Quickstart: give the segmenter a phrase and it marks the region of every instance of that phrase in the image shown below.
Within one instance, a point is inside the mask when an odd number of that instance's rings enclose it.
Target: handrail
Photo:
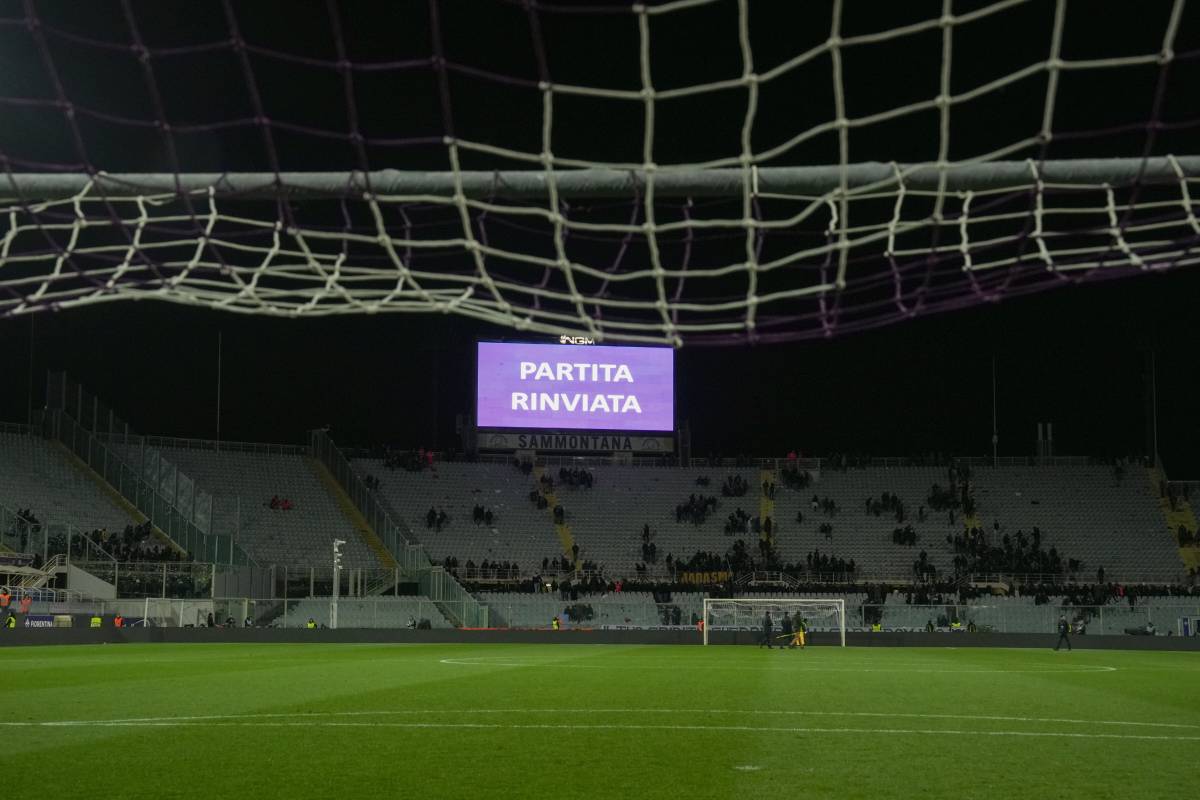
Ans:
[[[631,466],[661,469],[680,468],[721,470],[758,469],[766,468],[778,470],[790,467],[816,472],[824,470],[839,471],[843,469],[840,456],[809,457],[790,459],[785,456],[763,457],[694,457],[681,465],[677,455],[615,457],[610,455],[553,453],[536,452],[532,459],[539,466],[570,466]],[[852,470],[866,467],[883,468],[946,468],[952,463],[975,467],[1075,467],[1108,465],[1108,460],[1089,456],[1032,456],[970,456],[936,459],[913,456],[851,458],[844,468]],[[434,452],[435,461],[493,464],[511,464],[517,456],[513,453],[481,453],[464,459],[444,453]],[[347,458],[379,460],[383,457],[372,449],[359,448],[345,451]]]
[[[47,394],[47,408],[64,413],[83,429],[89,432],[114,455],[136,470],[139,478],[154,488],[162,501],[173,507],[179,515],[206,536],[220,535],[230,542],[237,540],[239,514],[232,514],[232,524],[219,527],[214,524],[217,518],[216,497],[170,459],[164,458],[160,448],[153,443],[163,439],[151,437],[151,444],[102,402],[63,372],[48,373]],[[232,549],[227,547],[229,561],[244,561]],[[204,550],[205,558],[218,559],[207,545]],[[171,444],[183,446],[187,440],[165,440]],[[223,521],[230,522],[230,515],[226,513]],[[130,447],[136,449],[136,453],[129,453]],[[222,504],[222,511],[230,511]]]
[[[91,536],[84,532],[80,531],[78,533],[79,537],[83,539],[97,552],[105,557],[114,564],[118,562],[116,558],[92,539]],[[68,548],[68,558],[69,556],[69,546]]]
[[[525,568],[516,572],[492,569],[468,568],[460,566],[451,571],[458,579],[472,582],[527,583],[537,577],[546,582],[582,581],[595,578],[606,582],[619,580],[635,583],[676,583],[682,573],[705,571],[680,569],[671,571],[660,565],[650,565],[641,573],[613,568],[559,572]],[[795,585],[800,583],[885,584],[897,586],[921,586],[929,584],[910,573],[897,573],[858,566],[853,574],[824,574],[812,572],[796,575],[779,571],[738,572],[733,575],[732,582],[736,585],[768,580]],[[1096,583],[1094,574],[1004,573],[983,573],[963,576],[943,576],[932,582],[943,582],[956,577],[978,584],[992,583],[1074,585],[1091,585]],[[1165,570],[1145,573],[1106,573],[1104,584],[1139,585],[1185,585],[1187,576],[1180,572]]]
[[[1021,573],[983,573],[970,575],[969,580],[974,583],[1010,583],[1019,585],[1043,583],[1057,585],[1089,585],[1096,584],[1096,573],[1086,574]],[[1176,585],[1184,583],[1186,576],[1181,572],[1169,570],[1143,573],[1119,573],[1111,574],[1106,571],[1104,584],[1135,585],[1139,584]]]
[[[147,445],[157,448],[185,449],[256,453],[282,455],[307,455],[310,449],[303,445],[282,444],[216,440],[187,437],[176,437],[156,435],[135,436]],[[113,434],[113,438],[122,438],[118,435]]]
[[[8,588],[12,594],[19,596],[19,592],[30,595],[34,602],[64,602],[83,601],[83,593],[75,590],[70,590],[47,587],[29,587],[0,583],[0,588]],[[15,593],[11,590],[20,590]]]
[[[42,416],[43,434],[59,441],[139,511],[181,551],[192,557],[219,559],[223,553],[226,557],[222,563],[254,563],[247,553],[230,537],[204,533],[155,486],[146,481],[144,476],[108,447],[94,434],[82,426],[64,410],[53,408]]]
[[[440,566],[433,563],[423,546],[415,542],[410,528],[401,525],[383,505],[324,430],[315,430],[311,432],[312,455],[323,463],[395,559],[401,569],[417,578],[421,592],[440,604],[440,608],[462,627],[487,627],[488,608],[480,603],[451,575]],[[463,616],[456,615],[451,610],[456,604],[463,609]]]
[[[52,579],[53,573],[65,563],[62,554],[55,554],[33,574],[26,574],[20,580],[18,586],[23,589],[39,589],[44,588],[46,582]]]

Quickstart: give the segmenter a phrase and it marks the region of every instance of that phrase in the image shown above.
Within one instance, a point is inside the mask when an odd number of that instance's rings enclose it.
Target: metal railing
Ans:
[[[204,598],[212,596],[213,576],[213,565],[208,563],[180,562],[150,562],[86,561],[74,560],[72,565],[114,586],[119,598]]]
[[[450,575],[440,566],[434,565],[423,546],[418,543],[410,528],[397,521],[342,454],[324,430],[314,430],[311,436],[313,456],[322,462],[363,516],[405,573],[416,578],[421,592],[436,602],[445,603],[444,612],[455,617],[456,624],[465,627],[487,627],[488,609],[478,602]]]
[[[728,470],[749,469],[765,469],[778,470],[792,468],[818,472],[823,469],[842,470],[840,457],[813,457],[792,459],[781,457],[748,457],[726,458],[691,457],[684,466],[691,469]],[[604,455],[573,455],[538,453],[534,458],[536,465],[577,467],[613,465],[664,468],[681,467],[680,459],[675,455],[619,457]],[[1087,456],[1007,456],[994,459],[989,456],[968,456],[952,459],[959,465],[982,467],[1048,466],[1073,467],[1097,465],[1106,462]],[[943,468],[949,466],[950,460],[903,456],[891,457],[851,458],[844,469],[872,468],[911,468],[926,467]],[[516,459],[516,454],[480,454],[474,460],[479,463],[500,464],[512,464]]]
[[[139,437],[144,440],[146,445],[158,448],[189,449],[218,452],[240,452],[270,455],[308,455],[309,447],[302,445],[245,442],[181,437],[149,436]]]
[[[308,599],[227,597],[200,599],[147,598],[97,601],[100,614],[120,613],[130,619],[146,618],[152,627],[207,626],[211,617],[213,625],[224,627],[232,620],[232,627],[245,627],[306,628],[310,619],[319,627],[328,627],[331,621],[331,600],[327,598],[312,598]],[[447,628],[450,622],[443,609],[444,604],[418,595],[396,598],[374,598],[342,599],[338,601],[340,627],[397,629],[416,626],[426,619],[433,627]],[[455,616],[467,614],[462,608],[456,608]]]
[[[1098,582],[1096,573],[1086,574],[1081,573],[1063,574],[1017,573],[981,573],[968,576],[968,580],[974,583],[1000,583],[1017,585],[1030,584],[1075,585],[1090,585]],[[1153,571],[1127,573],[1123,572],[1110,573],[1106,571],[1104,578],[1104,584],[1138,585],[1180,585],[1186,582],[1187,574],[1176,570]]]
[[[47,377],[47,407],[64,412],[126,462],[138,470],[141,479],[152,485],[161,496],[204,534],[220,534],[237,538],[240,524],[240,505],[235,498],[217,498],[181,469],[171,459],[164,457],[160,449],[167,444],[183,446],[189,441],[141,436],[102,401],[64,373],[51,371]]]
[[[178,547],[193,559],[221,563],[246,564],[254,562],[231,537],[205,533],[161,491],[160,487],[145,480],[139,471],[118,456],[94,435],[61,410],[51,410],[42,415],[41,428],[43,435],[59,441],[144,515]]]
[[[1182,634],[1185,620],[1192,635],[1200,618],[1200,598],[1145,598],[1133,604],[1079,605],[1052,603],[1038,605],[1021,601],[921,604],[883,603],[858,603],[852,595],[846,599],[846,628],[853,631],[870,631],[877,623],[882,631],[923,631],[929,626],[948,635],[986,635],[990,633],[1054,633],[1060,617],[1066,617],[1079,635],[1111,635]],[[656,602],[644,597],[582,595],[569,599],[554,595],[482,595],[491,610],[494,627],[550,629],[555,616],[564,628],[669,628],[692,631],[702,609],[703,593],[675,593],[669,602]],[[305,628],[311,618],[320,628],[329,625],[331,598],[266,598],[226,597],[195,599],[146,598],[90,601],[103,615],[118,612],[131,619],[147,616],[153,626],[206,626],[210,616],[214,624],[223,626],[231,619],[234,626]],[[427,619],[437,628],[469,613],[467,606],[417,595],[394,598],[345,598],[338,600],[340,628],[406,628]],[[808,616],[808,625],[814,631],[834,629],[833,620]],[[67,602],[70,593],[55,592],[56,602]],[[740,627],[756,629],[756,619]]]
[[[28,587],[19,585],[0,583],[0,588],[6,588],[15,600],[27,594],[34,602],[57,603],[74,603],[83,602],[83,596],[81,592],[47,587]]]

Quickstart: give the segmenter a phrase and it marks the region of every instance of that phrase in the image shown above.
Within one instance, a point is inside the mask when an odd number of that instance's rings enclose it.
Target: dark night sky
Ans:
[[[769,346],[683,349],[678,356],[678,415],[691,422],[695,451],[774,453],[793,445],[812,453],[847,450],[892,454],[939,450],[982,455],[990,450],[991,354],[997,357],[1000,454],[1030,454],[1037,420],[1054,422],[1059,452],[1092,454],[1142,451],[1146,442],[1145,364],[1151,347],[1157,358],[1160,451],[1173,476],[1200,475],[1200,427],[1196,423],[1196,390],[1200,383],[1195,310],[1199,275],[1185,272],[1055,292],[834,339]],[[454,446],[454,415],[470,409],[474,340],[505,335],[506,331],[443,317],[356,317],[328,320],[266,320],[145,302],[35,317],[34,404],[42,402],[45,369],[65,369],[114,405],[139,431],[188,436],[214,437],[218,330],[223,336],[222,436],[229,439],[300,442],[306,430],[329,422],[342,442]],[[9,389],[0,394],[0,419],[25,419],[30,319],[0,321],[0,359]]]
[[[991,357],[997,362],[1000,454],[1029,454],[1037,420],[1054,422],[1059,453],[1108,454],[1144,451],[1148,424],[1146,365],[1152,351],[1157,361],[1159,449],[1173,478],[1200,477],[1200,429],[1195,414],[1200,367],[1196,314],[1200,269],[1049,292],[837,338],[788,344],[684,349],[678,354],[678,417],[690,421],[695,452],[852,451],[897,454],[934,450],[983,455],[991,449]],[[455,447],[454,415],[469,410],[475,339],[517,337],[503,329],[443,316],[393,316],[292,320],[256,318],[143,301],[0,320],[0,420],[26,418],[33,331],[33,405],[41,405],[46,369],[64,369],[101,395],[142,432],[209,437],[216,434],[217,334],[224,335],[221,436],[228,439],[297,442],[310,427],[331,423],[338,441]],[[173,170],[172,158],[154,132],[91,123],[82,154],[67,136],[58,112],[4,107],[0,155],[32,169],[31,162],[137,170]],[[558,79],[598,85],[636,85],[636,35],[627,18],[542,14],[549,70]],[[537,77],[527,18],[519,4],[441,0],[439,7],[448,57],[494,71]],[[243,74],[225,53],[209,53],[157,65],[170,119],[231,119],[247,113]],[[713,80],[739,68],[732,2],[724,2],[656,40],[656,68],[663,81]],[[360,109],[367,131],[440,136],[446,121],[432,72],[361,77]],[[351,60],[429,56],[429,2],[404,2],[379,10],[345,2],[336,6]],[[478,86],[460,75],[453,80],[452,120],[457,134],[536,151],[538,109],[526,93]],[[1129,70],[1084,87],[1085,76],[1066,77],[1057,128],[1080,130],[1147,120],[1156,71]],[[956,54],[955,80],[990,78],[1044,56],[1053,3],[1032,3],[990,29],[997,41],[973,40],[965,29]],[[1103,15],[1072,10],[1064,50],[1073,57],[1154,50],[1169,3],[1111,4]],[[133,116],[153,117],[128,53],[97,56],[58,44],[53,53],[74,100]],[[273,115],[336,129],[345,115],[341,84],[320,71],[261,62],[254,67]],[[247,39],[321,58],[335,58],[326,6],[260,3],[236,16]],[[740,115],[709,106],[664,115],[658,143],[676,162],[735,152]],[[936,32],[903,62],[847,62],[847,92],[857,103],[897,95],[891,105],[911,101],[912,86],[937,73],[939,38]],[[222,3],[129,3],[147,41],[164,47],[228,36]],[[245,124],[211,135],[176,136],[176,166],[187,169],[263,169],[268,161],[258,128]],[[611,107],[585,125],[565,125],[556,149],[598,159],[640,158],[640,114]],[[820,3],[806,4],[806,19],[777,11],[792,4],[755,3],[755,14],[772,15],[754,33],[755,56],[768,64],[818,43],[828,32],[828,10]],[[979,153],[997,138],[1012,142],[1041,111],[1037,92],[1013,92],[995,106],[956,117],[955,147]],[[0,97],[45,94],[45,73],[27,30],[0,25]],[[766,104],[756,135],[768,141],[828,118],[828,79],[809,75],[800,109],[778,99]],[[357,168],[363,163],[346,142],[277,132],[274,144],[283,169]],[[121,3],[36,3],[46,20],[86,35],[128,41]],[[855,138],[854,159],[931,159],[930,118]],[[881,29],[936,15],[941,3],[849,4],[847,31]],[[1147,132],[1135,130],[1053,144],[1049,157],[1143,154]],[[443,147],[368,147],[369,166],[445,169]],[[1166,97],[1163,119],[1190,120],[1196,94],[1179,79]],[[1186,126],[1154,140],[1152,152],[1196,153],[1196,129]],[[829,136],[792,155],[794,164],[836,161],[835,140]],[[1200,26],[1190,10],[1180,33],[1196,49]],[[0,18],[21,18],[21,4],[0,0]],[[1116,96],[1145,100],[1122,105],[1106,101]]]

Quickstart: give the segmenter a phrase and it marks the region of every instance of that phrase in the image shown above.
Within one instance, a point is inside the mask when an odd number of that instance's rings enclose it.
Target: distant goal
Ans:
[[[772,619],[775,636],[780,632],[782,619],[785,614],[793,620],[793,627],[798,620],[803,622],[809,632],[838,632],[840,646],[846,647],[845,603],[843,599],[817,598],[756,598],[718,599],[706,598],[703,602],[703,644],[710,645],[710,631],[733,631],[754,632],[761,631],[764,616],[769,613]]]

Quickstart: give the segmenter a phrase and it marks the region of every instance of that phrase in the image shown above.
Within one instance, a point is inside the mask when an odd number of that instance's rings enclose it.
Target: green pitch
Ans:
[[[781,652],[747,647],[315,645],[115,645],[0,650],[0,727],[3,731],[3,783],[6,797],[224,797],[613,798],[776,798],[803,797],[926,798],[1141,798],[1190,796],[1195,787],[1195,755],[1200,749],[1200,657],[1194,654],[1081,651],[814,648]]]

